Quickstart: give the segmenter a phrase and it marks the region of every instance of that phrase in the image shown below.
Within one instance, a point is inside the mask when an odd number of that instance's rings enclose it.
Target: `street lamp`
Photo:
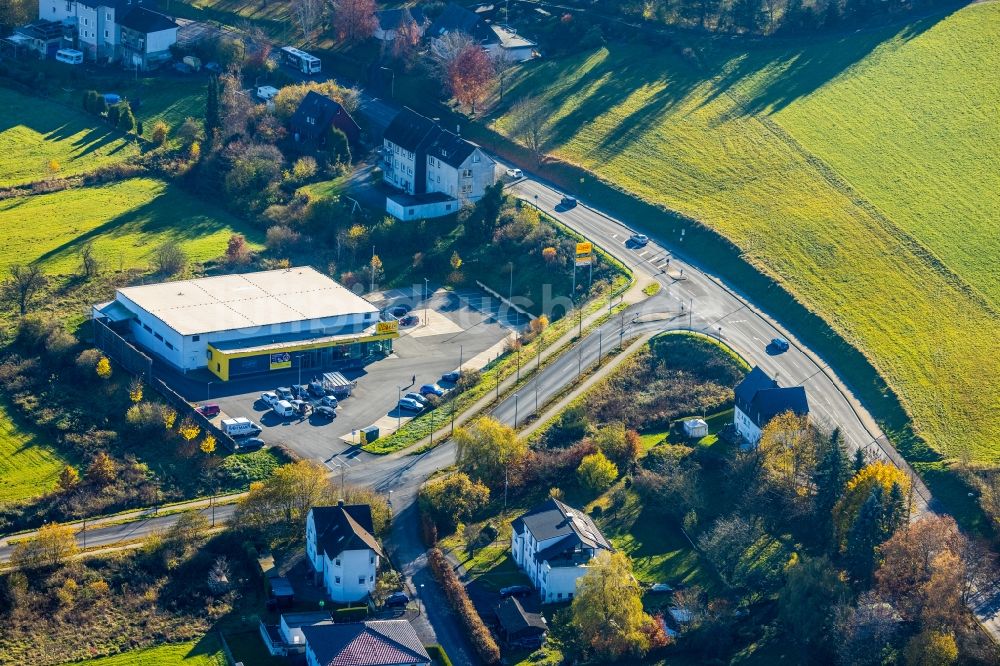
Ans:
[[[302,385],[302,360],[306,354],[298,354],[296,357],[298,361],[297,366],[298,364],[298,385]]]
[[[380,69],[385,71],[389,71],[391,75],[391,80],[390,97],[394,98],[394,70],[386,67],[380,67]]]
[[[517,427],[518,415],[518,402],[519,394],[515,393],[514,398],[515,410],[514,427],[515,431]]]
[[[401,393],[402,387],[397,387],[398,392],[397,403],[397,409],[396,407],[397,415],[397,432],[401,427],[401,407],[400,403],[401,399]]]
[[[427,320],[428,298],[428,293],[429,279],[425,277],[424,280],[425,283],[424,288],[424,326],[428,325],[427,324]]]
[[[211,386],[213,383],[213,381],[209,381],[207,382],[206,391],[206,400],[210,400],[210,392]]]

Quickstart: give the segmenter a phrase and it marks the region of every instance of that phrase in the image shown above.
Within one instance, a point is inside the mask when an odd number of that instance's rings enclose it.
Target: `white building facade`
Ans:
[[[734,389],[734,416],[733,425],[737,433],[746,446],[755,447],[761,439],[763,429],[776,415],[789,412],[805,418],[809,415],[809,407],[806,392],[803,386],[787,387],[779,387],[778,382],[758,367],[754,367]]]
[[[332,600],[339,603],[357,602],[366,599],[373,590],[382,552],[371,532],[371,510],[367,505],[345,506],[342,502],[334,507],[314,507],[307,516],[306,533],[306,553],[315,574]]]

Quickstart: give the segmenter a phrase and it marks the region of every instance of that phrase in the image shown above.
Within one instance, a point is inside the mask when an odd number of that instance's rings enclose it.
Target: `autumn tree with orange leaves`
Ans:
[[[334,16],[333,20],[334,30],[339,40],[351,44],[363,41],[371,37],[379,24],[375,15],[376,8],[373,0],[337,0],[333,3],[334,9]]]
[[[484,50],[477,44],[468,44],[458,53],[448,68],[448,81],[453,96],[461,105],[469,107],[474,114],[476,104],[482,101],[487,95],[493,84],[495,74],[491,60]]]

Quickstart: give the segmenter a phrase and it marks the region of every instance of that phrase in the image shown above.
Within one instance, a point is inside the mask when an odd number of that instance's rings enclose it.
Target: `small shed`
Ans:
[[[501,637],[510,646],[537,646],[541,644],[548,630],[546,622],[540,614],[525,611],[519,600],[514,597],[509,597],[500,602],[495,612],[498,619]]]
[[[704,419],[697,418],[683,420],[683,428],[686,436],[690,438],[701,438],[708,435],[708,425]]]

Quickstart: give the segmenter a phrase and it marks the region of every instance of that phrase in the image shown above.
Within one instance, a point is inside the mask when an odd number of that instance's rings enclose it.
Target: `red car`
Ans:
[[[204,416],[208,418],[214,417],[220,413],[220,407],[216,404],[206,404],[198,407],[196,410]]]

